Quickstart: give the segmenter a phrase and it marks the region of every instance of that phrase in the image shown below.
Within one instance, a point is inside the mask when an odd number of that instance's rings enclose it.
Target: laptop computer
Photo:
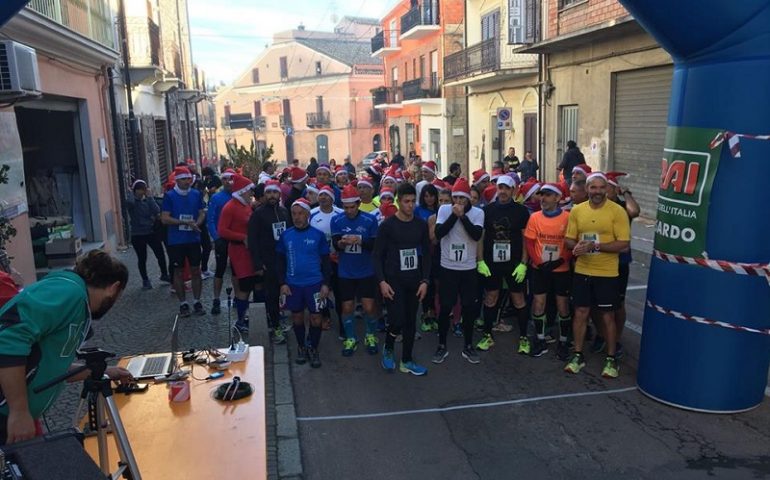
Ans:
[[[171,332],[171,350],[169,353],[151,354],[140,355],[131,359],[126,367],[135,379],[140,379],[151,378],[171,374],[176,366],[175,355],[178,350],[178,314],[174,320]]]

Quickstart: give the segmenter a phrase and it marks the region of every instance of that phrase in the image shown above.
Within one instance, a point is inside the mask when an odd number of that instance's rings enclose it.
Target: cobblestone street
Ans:
[[[88,341],[88,346],[96,346],[121,356],[169,351],[171,343],[171,328],[178,309],[178,301],[170,292],[170,286],[158,282],[159,272],[152,253],[148,261],[148,272],[154,286],[153,290],[141,291],[141,279],[139,275],[133,250],[115,253],[129,268],[129,284],[118,302],[103,319],[93,323],[94,336]],[[252,331],[245,339],[252,345],[265,345],[265,369],[267,417],[268,478],[277,478],[275,410],[272,367],[273,357],[264,320],[264,308],[261,304],[251,306],[250,313]],[[179,344],[181,351],[192,348],[223,347],[228,343],[228,321],[223,287],[223,313],[215,317],[209,314],[180,319],[179,332]],[[82,384],[69,384],[45,417],[49,431],[68,427],[71,423],[79,402],[80,389]],[[202,300],[208,312],[211,306],[213,279],[203,280]],[[225,279],[225,287],[229,284],[229,272]],[[192,298],[188,291],[188,302]],[[213,268],[213,254],[210,263]],[[233,323],[236,314],[233,309]]]

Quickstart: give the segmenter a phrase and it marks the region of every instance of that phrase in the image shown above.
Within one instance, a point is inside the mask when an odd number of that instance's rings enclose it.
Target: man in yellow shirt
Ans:
[[[607,355],[602,375],[607,378],[616,378],[618,374],[618,366],[615,355],[617,337],[614,316],[614,311],[619,301],[618,270],[620,252],[628,250],[630,242],[630,227],[625,210],[614,202],[607,200],[607,178],[601,171],[590,174],[587,180],[588,201],[575,206],[571,212],[565,237],[565,245],[577,259],[574,271],[572,290],[572,301],[575,308],[573,319],[573,330],[575,345],[575,352],[564,370],[571,373],[578,373],[585,365],[583,349],[588,317],[592,307],[599,311],[607,342]]]

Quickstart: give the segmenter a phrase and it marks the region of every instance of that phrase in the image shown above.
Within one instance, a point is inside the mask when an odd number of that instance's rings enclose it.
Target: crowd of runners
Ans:
[[[473,365],[482,362],[483,353],[495,347],[514,348],[519,354],[540,357],[554,347],[567,372],[578,373],[586,365],[585,350],[606,354],[601,375],[616,378],[623,349],[619,340],[625,321],[624,299],[630,267],[630,220],[640,214],[631,192],[619,184],[620,172],[593,172],[578,153],[568,152],[560,167],[562,183],[540,183],[533,177],[538,167],[529,154],[520,163],[513,152],[489,172],[479,169],[465,179],[459,164],[451,164],[448,176],[439,179],[435,162],[377,159],[356,176],[349,168],[312,163],[306,170],[296,165],[277,172],[271,164],[253,181],[232,169],[201,179],[187,166],[177,166],[159,211],[181,316],[190,316],[191,309],[185,298],[184,274],[192,275],[193,313],[206,314],[200,299],[200,265],[208,263],[207,252],[201,248],[201,236],[208,237],[215,253],[213,314],[220,314],[223,279],[229,262],[232,272],[237,328],[243,333],[249,330],[248,306],[256,290],[265,303],[268,326],[273,343],[285,343],[292,329],[297,343],[296,363],[320,367],[319,344],[324,330],[336,330],[344,357],[354,357],[360,346],[370,355],[380,355],[383,370],[425,375],[428,368],[412,356],[415,338],[435,338],[436,348],[431,363],[440,364],[450,355],[448,335],[462,338],[461,356]],[[137,182],[133,191],[141,201],[145,185]],[[283,311],[290,315],[291,326],[282,326]],[[517,340],[501,340],[510,331]]]

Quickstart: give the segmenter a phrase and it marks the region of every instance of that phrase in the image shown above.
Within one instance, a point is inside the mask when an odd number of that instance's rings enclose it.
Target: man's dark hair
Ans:
[[[461,165],[459,163],[455,162],[454,161],[451,165],[450,163],[449,172],[452,173],[461,169]]]
[[[258,200],[264,197],[265,193],[265,185],[266,184],[262,183],[257,185],[255,185],[257,186],[253,189],[255,197]]]
[[[128,278],[128,271],[125,265],[121,261],[102,250],[99,249],[91,251],[86,255],[78,260],[74,270],[85,282],[87,286],[95,288],[105,288],[116,282],[120,282],[120,289],[123,290],[127,284]]]
[[[201,172],[203,176],[214,176],[215,174],[214,170],[210,167],[206,166],[208,167],[204,167]]]
[[[397,187],[396,193],[399,198],[403,198],[406,195],[416,195],[416,190],[413,184],[404,182]]]
[[[577,145],[575,141],[573,140],[569,140],[567,143],[567,147],[569,148],[573,148],[577,147]]]
[[[310,160],[311,163],[316,162],[317,162],[317,159],[315,157],[311,157]]]
[[[502,161],[495,161],[493,165],[493,169],[500,168],[498,169],[503,169],[504,167],[504,165]]]

